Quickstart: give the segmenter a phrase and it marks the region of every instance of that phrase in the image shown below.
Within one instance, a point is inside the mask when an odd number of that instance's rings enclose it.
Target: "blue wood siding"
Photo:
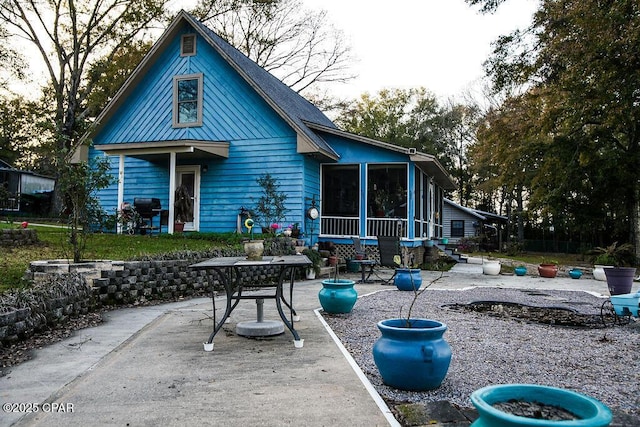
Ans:
[[[269,171],[279,182],[281,191],[287,194],[287,217],[283,225],[298,222],[304,228],[305,197],[319,193],[319,167],[317,163],[296,152],[296,132],[203,40],[198,38],[197,55],[192,57],[179,57],[179,37],[162,53],[124,103],[93,139],[94,143],[103,144],[190,139],[208,141],[229,141],[229,158],[185,160],[178,154],[177,165],[207,164],[208,172],[201,175],[200,202],[200,232],[224,232],[236,230],[237,215],[241,207],[252,208],[262,192],[255,179]],[[158,197],[163,207],[168,209],[169,157],[167,153],[166,158],[154,159],[154,162],[130,157],[125,157],[125,201],[133,202],[133,197]],[[173,76],[177,75],[203,73],[203,127],[172,129]],[[111,212],[117,210],[117,183],[99,193],[103,207]],[[111,156],[112,173],[117,179],[118,169],[118,156]],[[92,149],[89,155],[94,156],[103,154]],[[183,33],[191,32],[190,28],[185,28]]]
[[[198,37],[198,55],[188,57],[180,57],[180,40],[178,36],[171,45],[151,66],[139,85],[135,88],[118,110],[93,139],[96,144],[127,142],[163,141],[171,140],[190,139],[205,141],[228,141],[293,136],[294,132],[240,76],[205,41]],[[173,88],[173,76],[203,72],[203,127],[172,128]],[[186,27],[184,33],[191,31]]]

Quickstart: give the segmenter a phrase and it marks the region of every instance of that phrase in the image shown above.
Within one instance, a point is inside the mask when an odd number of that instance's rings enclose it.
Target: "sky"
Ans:
[[[499,36],[529,25],[537,5],[536,0],[507,0],[494,15],[483,15],[461,0],[303,0],[306,6],[313,10],[323,9],[327,11],[327,16],[334,26],[343,32],[352,49],[352,55],[358,60],[351,69],[359,77],[345,85],[336,85],[331,91],[338,96],[354,98],[365,92],[375,93],[384,88],[409,88],[424,87],[442,99],[461,97],[467,90],[480,89],[483,75],[482,64],[491,54],[491,43]]]

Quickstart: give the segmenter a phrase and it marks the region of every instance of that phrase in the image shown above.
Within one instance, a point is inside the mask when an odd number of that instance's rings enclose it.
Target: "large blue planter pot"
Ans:
[[[400,290],[405,291],[412,291],[420,289],[422,282],[421,271],[420,269],[398,268],[397,267],[396,272],[394,279],[394,283],[396,287]]]
[[[447,374],[451,359],[451,349],[448,343],[444,340],[443,335],[447,329],[446,324],[431,319],[410,319],[411,327],[407,327],[407,319],[396,318],[381,321],[377,325],[382,335],[373,346],[373,356],[384,383],[389,386],[399,389],[413,391],[421,391],[434,389],[440,386]]]
[[[352,280],[340,279],[329,279],[321,281],[323,287],[319,292],[319,299],[324,312],[333,314],[348,313],[351,311],[357,299],[357,292],[354,288],[355,282]]]
[[[612,420],[612,413],[606,406],[599,401],[588,396],[565,389],[531,384],[506,384],[485,387],[472,393],[471,400],[478,411],[479,417],[471,426],[476,427],[515,427],[524,426],[601,427],[608,426]],[[513,415],[495,408],[493,404],[510,400],[535,401],[543,404],[552,405],[568,410],[581,419],[576,420],[556,421],[531,418]]]

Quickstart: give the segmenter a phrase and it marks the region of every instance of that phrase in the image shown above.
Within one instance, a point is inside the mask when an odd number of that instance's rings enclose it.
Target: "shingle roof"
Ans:
[[[175,20],[185,19],[205,37],[212,47],[218,51],[267,102],[286,120],[299,132],[300,132],[317,146],[319,150],[332,157],[338,159],[338,155],[320,136],[307,127],[304,121],[332,128],[336,128],[334,123],[314,105],[250,59],[190,14],[182,10]]]

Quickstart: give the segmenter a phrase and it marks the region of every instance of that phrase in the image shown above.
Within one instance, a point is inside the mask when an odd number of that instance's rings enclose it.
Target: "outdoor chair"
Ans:
[[[400,249],[400,239],[396,236],[378,236],[378,247],[380,258],[379,266],[394,269],[393,275],[388,279],[382,279],[384,282],[389,283],[395,278],[396,268],[400,267],[401,252]]]

